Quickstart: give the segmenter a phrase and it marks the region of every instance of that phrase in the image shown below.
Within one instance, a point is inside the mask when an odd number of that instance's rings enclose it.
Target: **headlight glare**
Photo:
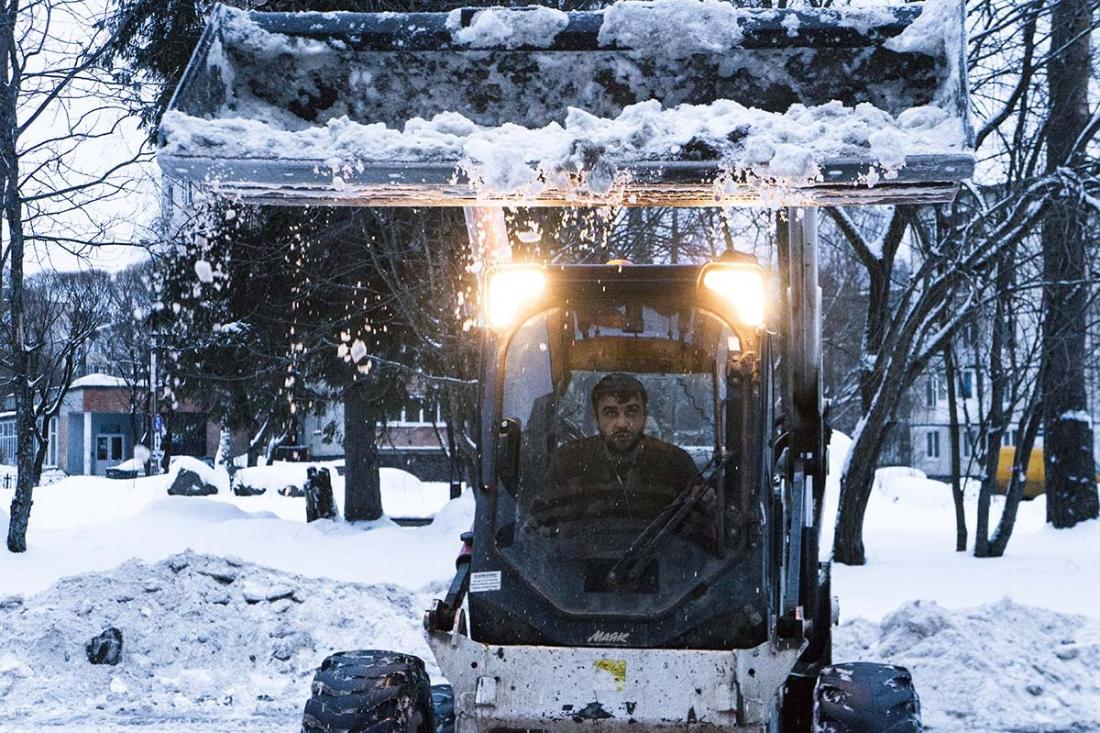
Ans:
[[[546,275],[540,266],[503,266],[492,271],[489,275],[487,284],[486,315],[489,325],[495,328],[503,328],[513,323],[524,308],[540,298],[546,288]]]
[[[731,267],[718,265],[707,268],[703,275],[703,285],[730,303],[740,320],[748,326],[758,326],[764,324],[765,310],[765,292],[763,271],[755,267]]]

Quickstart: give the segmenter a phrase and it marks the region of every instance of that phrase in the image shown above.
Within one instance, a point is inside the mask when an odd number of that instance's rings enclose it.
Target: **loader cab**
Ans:
[[[472,638],[488,643],[692,648],[748,647],[763,642],[772,599],[765,568],[770,559],[764,532],[771,456],[771,347],[764,323],[765,273],[753,260],[696,266],[506,266],[489,274],[484,302],[489,326],[484,343],[480,482],[470,592]],[[634,386],[597,401],[592,393],[609,382]],[[596,410],[632,412],[632,419],[601,423]]]

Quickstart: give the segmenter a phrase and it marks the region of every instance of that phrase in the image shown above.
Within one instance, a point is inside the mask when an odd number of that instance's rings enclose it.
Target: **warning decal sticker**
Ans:
[[[501,571],[491,571],[489,572],[477,572],[472,574],[470,580],[469,592],[474,593],[501,590]]]

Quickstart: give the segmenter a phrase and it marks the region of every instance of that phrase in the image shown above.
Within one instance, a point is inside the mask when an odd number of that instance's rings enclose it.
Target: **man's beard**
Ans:
[[[618,431],[610,434],[606,437],[605,442],[608,448],[612,453],[623,454],[627,454],[634,450],[640,441],[642,435],[641,432]]]

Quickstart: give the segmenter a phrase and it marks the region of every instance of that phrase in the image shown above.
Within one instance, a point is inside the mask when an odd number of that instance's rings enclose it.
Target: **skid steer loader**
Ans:
[[[159,161],[174,201],[198,188],[247,202],[284,205],[465,206],[472,244],[483,264],[479,449],[476,513],[448,593],[424,615],[429,644],[449,685],[430,688],[423,661],[394,651],[353,651],[330,655],[316,674],[302,725],[306,731],[660,731],[915,731],[921,728],[917,695],[905,669],[866,663],[832,664],[831,627],[837,618],[826,555],[819,550],[828,438],[823,397],[815,206],[949,201],[974,168],[966,89],[962,4],[943,0],[892,7],[811,9],[738,8],[716,0],[619,2],[599,11],[564,13],[544,7],[467,9],[444,13],[249,13],[222,7],[210,21],[161,127]],[[777,258],[768,268],[736,251],[699,265],[553,265],[512,262],[502,206],[767,206],[777,209]],[[516,177],[486,175],[483,163],[518,138],[531,143],[515,160]],[[669,114],[708,120],[677,139]],[[611,405],[631,429],[608,428],[599,405]]]

